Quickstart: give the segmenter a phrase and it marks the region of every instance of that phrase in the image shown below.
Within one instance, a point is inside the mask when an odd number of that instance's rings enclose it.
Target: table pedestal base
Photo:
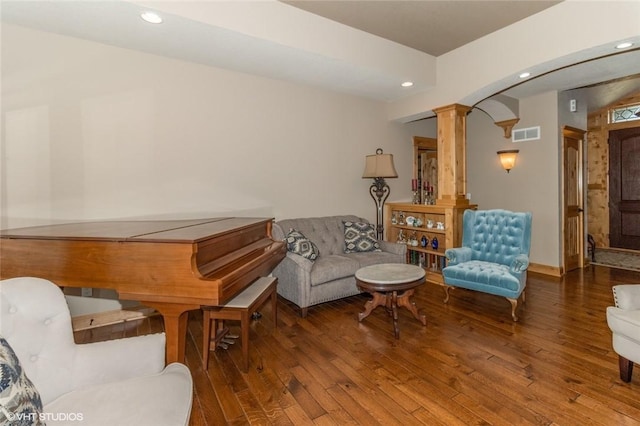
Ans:
[[[372,311],[379,306],[384,306],[393,319],[394,333],[395,338],[399,339],[398,314],[398,307],[406,307],[421,324],[426,327],[426,316],[419,313],[415,303],[410,298],[414,293],[414,289],[402,291],[398,296],[399,291],[380,292],[376,291],[372,293],[373,299],[366,302],[364,312],[359,313],[358,318],[360,322],[372,313]]]

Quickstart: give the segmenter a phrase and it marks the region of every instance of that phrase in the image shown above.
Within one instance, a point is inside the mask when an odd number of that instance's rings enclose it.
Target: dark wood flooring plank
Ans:
[[[636,371],[630,384],[619,381],[617,357],[611,346],[611,333],[606,324],[605,307],[613,305],[612,285],[640,283],[640,273],[592,266],[580,271],[572,271],[561,279],[530,273],[526,292],[527,303],[518,308],[519,322],[511,321],[509,302],[502,298],[456,288],[449,304],[443,304],[444,292],[440,286],[427,284],[419,288],[413,300],[428,319],[426,328],[402,308],[399,313],[400,340],[393,337],[391,320],[383,307],[377,309],[361,323],[356,319],[370,296],[363,294],[310,307],[307,318],[300,318],[298,307],[279,297],[278,302],[278,327],[273,330],[270,306],[261,307],[262,318],[250,324],[250,370],[244,374],[239,368],[241,359],[240,342],[226,350],[212,353],[208,372],[201,368],[202,317],[198,311],[190,313],[186,360],[195,381],[191,425],[340,425],[345,424],[510,425],[640,425],[640,372]],[[76,332],[75,341],[82,343],[158,332],[163,330],[161,317]],[[238,324],[229,324],[239,333]]]
[[[293,373],[299,381],[303,384],[310,394],[326,412],[328,416],[322,415],[313,420],[316,424],[320,421],[323,423],[331,419],[338,424],[357,424],[357,422],[338,402],[334,400],[324,387],[316,380],[316,376],[309,373],[306,369],[301,366],[297,366],[292,369]]]

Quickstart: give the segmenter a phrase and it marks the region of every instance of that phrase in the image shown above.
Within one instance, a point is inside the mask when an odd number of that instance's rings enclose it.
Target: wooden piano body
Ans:
[[[136,300],[157,310],[164,316],[167,341],[167,362],[183,361],[188,311],[205,306],[216,306],[226,302],[259,277],[267,275],[285,257],[286,249],[283,242],[274,242],[271,237],[272,219],[258,218],[211,218],[197,220],[123,221],[89,222],[34,227],[0,231],[0,279],[22,276],[33,276],[47,279],[63,287],[111,288],[117,291],[121,299]]]

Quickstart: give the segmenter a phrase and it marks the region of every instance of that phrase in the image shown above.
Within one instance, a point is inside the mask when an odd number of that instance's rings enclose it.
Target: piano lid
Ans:
[[[213,235],[220,235],[259,223],[272,220],[265,218],[222,217],[224,218],[213,218],[182,220],[152,220],[84,222],[39,226],[4,230],[0,230],[0,238],[7,239],[45,239],[68,240],[105,241],[123,242],[127,241],[148,242],[196,243]]]

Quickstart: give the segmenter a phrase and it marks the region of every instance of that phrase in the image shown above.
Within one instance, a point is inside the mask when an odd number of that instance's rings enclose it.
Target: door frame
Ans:
[[[585,173],[586,167],[584,163],[585,158],[584,155],[586,130],[579,129],[569,126],[563,126],[561,131],[562,143],[561,157],[562,159],[561,185],[562,191],[562,207],[561,220],[562,238],[561,242],[562,252],[562,262],[563,274],[568,272],[567,265],[567,249],[565,245],[567,229],[566,229],[568,205],[567,207],[567,200],[565,176],[567,171],[567,160],[565,157],[566,139],[569,138],[578,140],[578,157],[577,161],[578,167],[577,179],[578,209],[577,213],[578,221],[577,245],[578,247],[578,268],[584,268],[586,263],[585,253],[586,229],[584,216],[585,212],[586,195],[585,190]]]

